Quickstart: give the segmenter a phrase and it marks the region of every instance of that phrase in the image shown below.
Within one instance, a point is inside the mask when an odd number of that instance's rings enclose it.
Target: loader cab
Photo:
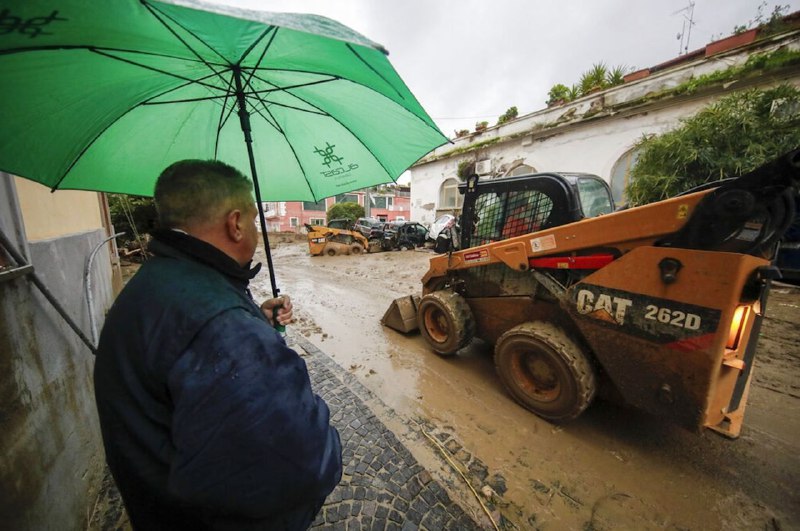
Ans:
[[[464,198],[461,222],[461,249],[490,243],[574,222],[586,218],[613,212],[614,204],[610,189],[606,182],[597,176],[589,174],[565,173],[542,173],[481,181],[474,175],[458,187]]]

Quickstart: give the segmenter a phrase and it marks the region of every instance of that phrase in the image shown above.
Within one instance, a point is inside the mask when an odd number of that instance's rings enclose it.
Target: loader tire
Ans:
[[[434,351],[443,356],[448,356],[454,354],[469,343],[473,338],[475,331],[475,322],[470,308],[462,296],[450,291],[436,291],[423,296],[419,303],[417,316],[419,329],[422,335]]]
[[[333,256],[337,255],[337,249],[334,247],[329,247],[325,250],[325,254],[328,256]]]
[[[502,382],[516,401],[539,416],[554,422],[563,422],[575,419],[589,406],[595,396],[597,381],[592,364],[579,346],[569,338],[560,328],[546,322],[528,322],[517,326],[504,333],[498,340],[495,347],[495,367]]]
[[[354,255],[360,255],[364,249],[363,250],[363,246],[359,243],[354,243],[354,244],[350,246],[350,253]]]

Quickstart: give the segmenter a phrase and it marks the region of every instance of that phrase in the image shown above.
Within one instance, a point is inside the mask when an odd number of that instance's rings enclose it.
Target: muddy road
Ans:
[[[506,393],[494,373],[491,346],[477,340],[453,357],[441,358],[428,349],[419,334],[406,336],[382,327],[378,322],[394,297],[421,292],[420,280],[432,255],[429,251],[390,252],[357,256],[309,257],[305,242],[288,240],[272,245],[279,287],[295,300],[297,322],[290,332],[305,337],[355,376],[385,404],[378,416],[401,436],[417,459],[441,478],[456,499],[478,516],[482,513],[475,496],[423,433],[432,433],[451,444],[478,493],[482,482],[495,488],[491,505],[496,518],[507,528],[596,530],[614,529],[800,529],[800,290],[784,287],[773,289],[763,331],[742,436],[733,442],[711,432],[693,434],[640,413],[597,400],[580,419],[563,426],[554,426],[519,407]],[[253,284],[256,298],[268,297],[269,281],[262,273]]]

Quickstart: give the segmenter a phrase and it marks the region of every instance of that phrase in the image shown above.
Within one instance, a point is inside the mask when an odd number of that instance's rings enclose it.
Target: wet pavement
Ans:
[[[413,456],[392,431],[379,420],[364,400],[376,400],[373,393],[321,351],[301,337],[288,337],[287,342],[300,353],[306,361],[314,390],[328,403],[331,411],[331,423],[339,430],[343,448],[343,477],[340,483],[327,499],[313,524],[311,529],[372,530],[468,530],[481,528],[460,506],[453,502],[445,490]]]

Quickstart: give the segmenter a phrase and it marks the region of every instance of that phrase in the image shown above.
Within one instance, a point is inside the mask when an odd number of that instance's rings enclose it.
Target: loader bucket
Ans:
[[[382,324],[403,333],[407,333],[418,329],[417,320],[417,311],[420,300],[419,295],[411,295],[395,299],[385,313],[381,320]]]

